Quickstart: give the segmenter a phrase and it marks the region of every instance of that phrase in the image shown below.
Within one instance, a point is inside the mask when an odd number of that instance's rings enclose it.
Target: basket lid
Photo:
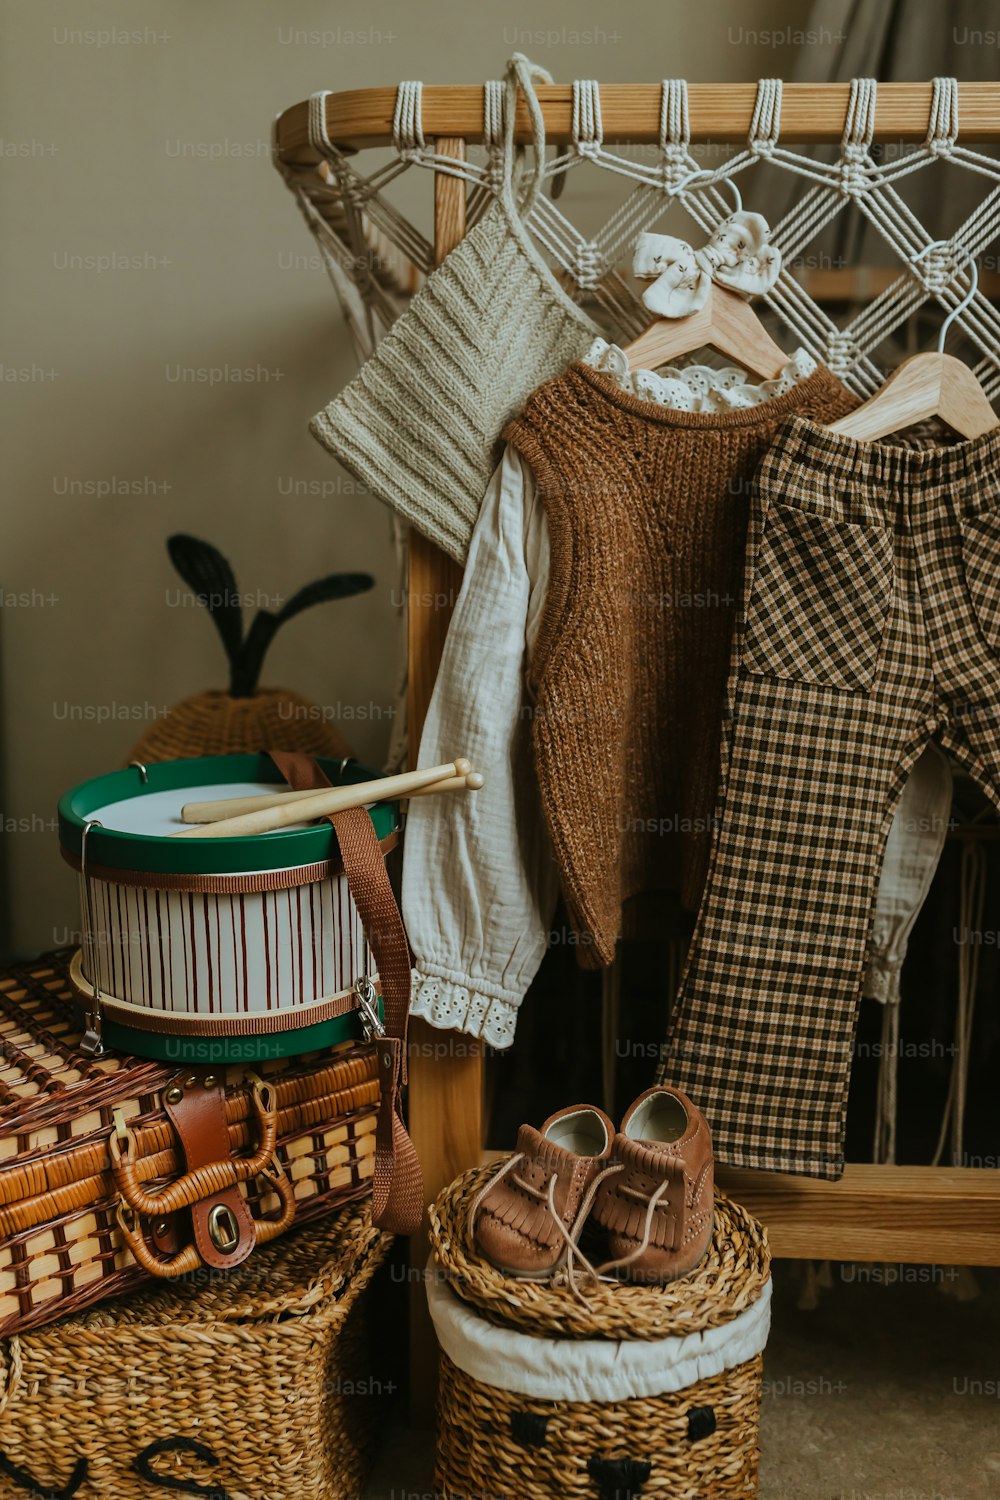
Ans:
[[[730,1322],[759,1300],[770,1277],[770,1253],[764,1229],[747,1210],[720,1192],[716,1192],[713,1237],[704,1258],[688,1275],[664,1285],[601,1282],[595,1286],[581,1282],[582,1300],[565,1283],[518,1280],[506,1275],[470,1248],[467,1237],[468,1211],[474,1196],[496,1170],[494,1164],[464,1173],[445,1189],[430,1210],[432,1248],[436,1262],[457,1294],[493,1322],[534,1334],[569,1339],[651,1340],[697,1333]]]

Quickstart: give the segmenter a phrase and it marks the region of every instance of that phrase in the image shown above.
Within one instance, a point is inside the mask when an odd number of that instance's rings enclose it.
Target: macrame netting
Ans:
[[[564,289],[618,342],[636,337],[650,322],[627,268],[638,233],[655,227],[670,207],[682,209],[700,235],[672,227],[698,245],[733,209],[726,180],[737,184],[746,207],[754,209],[755,174],[766,168],[799,180],[803,189],[770,233],[785,266],[764,303],[794,339],[862,397],[883,384],[886,348],[899,356],[914,316],[935,303],[967,340],[970,363],[991,400],[1000,396],[1000,314],[973,283],[973,267],[1000,231],[1000,159],[959,145],[958,82],[935,77],[925,140],[882,162],[872,153],[878,97],[875,79],[853,80],[839,151],[794,151],[781,144],[782,82],[760,80],[746,145],[707,171],[691,149],[686,82],[663,81],[658,144],[636,160],[604,146],[599,83],[590,79],[574,82],[572,138],[566,149],[545,161],[542,191],[523,222]],[[433,243],[387,199],[386,191],[400,175],[417,166],[462,179],[468,184],[466,227],[476,224],[500,190],[503,172],[504,83],[490,80],[483,87],[484,160],[460,160],[438,152],[423,136],[420,82],[399,84],[393,123],[393,158],[366,177],[327,136],[324,91],[310,99],[309,138],[320,164],[299,166],[274,159],[314,236],[362,361],[367,358],[435,264]],[[811,297],[792,271],[819,235],[850,204],[865,218],[899,262],[899,274],[841,325]],[[984,197],[947,239],[930,232],[913,212],[896,186],[912,173],[940,170],[945,163],[985,178]],[[936,1162],[950,1145],[951,1160],[961,1160],[964,1104],[978,958],[962,956],[955,1059]],[[559,207],[568,176],[589,166],[623,178],[627,194],[596,233],[584,234]],[[875,1160],[895,1161],[896,1066],[899,1044],[899,1006],[886,1006],[877,1106]],[[980,910],[984,877],[982,853],[970,845],[962,864],[962,920]],[[615,1027],[618,980],[609,976],[605,988],[605,1051]],[[605,1092],[610,1096],[613,1083],[605,1060]]]
[[[780,145],[781,80],[760,80],[746,147],[707,171],[692,154],[685,81],[664,80],[658,144],[647,161],[618,154],[604,146],[599,85],[591,79],[573,84],[573,138],[565,150],[546,161],[544,175],[549,187],[526,217],[526,226],[569,294],[584,303],[609,336],[623,340],[639,334],[649,318],[624,267],[639,232],[654,227],[669,207],[677,204],[705,236],[732,210],[724,179],[737,182],[747,207],[754,208],[754,173],[763,165],[801,179],[805,189],[771,233],[786,266],[765,303],[801,345],[862,396],[873,393],[885,376],[874,355],[926,305],[934,301],[947,313],[959,306],[970,290],[970,265],[994,239],[1000,226],[1000,160],[959,145],[958,91],[955,79],[936,78],[925,141],[880,164],[872,156],[878,85],[868,78],[853,81],[840,151],[833,162]],[[362,359],[368,356],[434,263],[433,245],[386,197],[386,188],[414,165],[464,179],[469,186],[467,220],[472,226],[499,190],[505,86],[494,80],[484,85],[484,162],[460,161],[437,152],[422,131],[420,82],[399,84],[393,126],[393,158],[366,178],[326,134],[324,92],[310,100],[310,141],[323,160],[318,167],[277,163],[317,242]],[[841,326],[810,296],[793,274],[794,264],[847,203],[856,205],[900,262],[899,276]],[[936,237],[916,218],[895,186],[902,178],[946,162],[981,176],[990,183],[981,202],[947,240]],[[598,232],[585,236],[559,207],[567,176],[588,165],[615,174],[631,186]],[[979,291],[955,320],[972,347],[975,372],[992,400],[1000,393],[1000,314]]]

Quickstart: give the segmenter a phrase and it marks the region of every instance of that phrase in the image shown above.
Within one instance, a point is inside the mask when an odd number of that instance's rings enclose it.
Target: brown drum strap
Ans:
[[[381,1098],[377,1127],[373,1195],[373,1224],[394,1233],[411,1234],[418,1230],[424,1210],[422,1176],[419,1161],[403,1121],[401,1092],[407,1076],[406,1056],[411,977],[409,951],[405,931],[373,822],[366,808],[356,808],[329,816],[338,841],[344,872],[377,966],[380,979],[386,1035],[378,1040],[378,1058]],[[318,788],[332,784],[314,760],[304,753],[269,751],[270,757],[293,790]]]

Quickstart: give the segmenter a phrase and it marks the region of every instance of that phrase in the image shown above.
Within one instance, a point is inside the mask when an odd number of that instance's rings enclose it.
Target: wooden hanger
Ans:
[[[624,348],[630,369],[643,368],[653,370],[707,347],[715,349],[748,371],[766,380],[778,378],[790,358],[772,338],[747,301],[737,293],[713,283],[706,304],[696,312],[678,319],[658,318],[636,339]]]
[[[766,380],[777,379],[788,362],[788,356],[772,338],[743,295],[711,281],[705,305],[698,311],[679,318],[658,317],[640,336],[624,348],[630,370],[641,368],[652,370],[704,348],[711,348],[733,360],[746,370]],[[674,190],[679,193],[699,178],[715,179],[710,169],[696,169]],[[739,188],[730,177],[723,179],[733,195],[736,212],[741,212],[743,204]]]
[[[978,274],[974,259],[970,257],[971,286],[968,294],[950,313],[941,326],[937,351],[913,355],[898,367],[876,394],[851,413],[830,425],[828,430],[835,434],[863,441],[876,441],[931,417],[938,417],[964,439],[980,437],[998,426],[998,418],[982,386],[970,368],[960,360],[944,352],[945,339],[951,323],[973,300],[978,286]],[[931,249],[929,244],[921,254]]]

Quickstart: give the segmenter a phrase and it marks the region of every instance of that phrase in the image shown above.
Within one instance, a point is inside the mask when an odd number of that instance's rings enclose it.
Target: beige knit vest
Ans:
[[[626,902],[643,914],[638,935],[653,935],[671,890],[694,910],[704,883],[719,768],[719,735],[734,611],[739,588],[752,476],[781,419],[794,412],[828,422],[858,402],[825,368],[761,406],[719,413],[687,413],[657,406],[620,389],[611,378],[580,363],[537,389],[504,434],[528,463],[537,481],[550,532],[550,576],[537,645],[529,671],[536,773],[580,962],[587,968],[611,963]]]

